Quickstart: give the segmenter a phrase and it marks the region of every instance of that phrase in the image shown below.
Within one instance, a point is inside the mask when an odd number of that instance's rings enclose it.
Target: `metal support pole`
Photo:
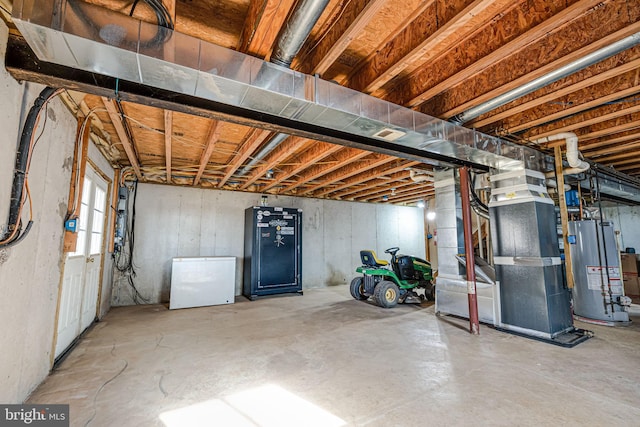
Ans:
[[[474,257],[471,209],[469,191],[469,174],[467,166],[460,168],[460,190],[462,206],[463,225],[466,266],[469,313],[470,327],[470,333],[474,335],[479,335],[479,322],[477,300],[476,290],[475,263]]]

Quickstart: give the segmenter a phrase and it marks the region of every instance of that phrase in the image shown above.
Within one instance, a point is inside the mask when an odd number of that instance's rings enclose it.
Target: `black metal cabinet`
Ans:
[[[243,295],[252,300],[259,296],[296,292],[302,295],[301,270],[301,228],[302,210],[294,208],[255,206],[245,210],[245,238],[244,261]]]

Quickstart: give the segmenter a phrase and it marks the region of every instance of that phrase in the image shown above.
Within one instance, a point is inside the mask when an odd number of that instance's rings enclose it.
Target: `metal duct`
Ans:
[[[270,59],[270,62],[289,68],[293,60],[298,53],[313,28],[328,4],[330,0],[302,0],[297,6],[291,16],[285,23],[281,29],[276,39],[276,45]]]
[[[247,174],[251,169],[255,165],[263,159],[267,155],[277,146],[290,135],[283,133],[279,133],[272,137],[271,140],[254,156],[252,156],[251,160],[242,168],[233,175],[238,176],[243,176]]]
[[[271,62],[284,67],[290,68],[292,61],[298,53],[319,18],[328,4],[329,0],[302,0],[297,6],[289,19],[286,21],[276,39],[275,47],[270,59]],[[272,138],[245,166],[235,173],[235,176],[245,176],[251,169],[255,165],[263,159],[276,147],[290,135],[279,133]]]
[[[535,91],[565,77],[632,47],[640,43],[640,33],[636,33],[632,35],[620,40],[570,63],[532,81],[463,112],[453,117],[450,122],[462,125],[478,117],[483,114],[493,110],[512,101]]]
[[[168,91],[217,104],[240,115],[247,112],[267,123],[287,123],[284,127],[294,130],[311,129],[318,139],[361,147],[365,145],[373,151],[440,165],[467,164],[485,170],[489,168],[505,171],[525,167],[539,170],[543,168],[544,157],[539,151],[507,142],[495,137],[480,133],[321,79],[317,76],[306,75],[187,35],[162,29],[169,34],[162,43],[150,44],[157,34],[158,26],[78,0],[15,0],[13,21],[40,60],[145,85],[150,88]],[[67,7],[73,2],[82,10],[81,14],[75,12],[76,7]],[[120,34],[118,38],[102,36]]]

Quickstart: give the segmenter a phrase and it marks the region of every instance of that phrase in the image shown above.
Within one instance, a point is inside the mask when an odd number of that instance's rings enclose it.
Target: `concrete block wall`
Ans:
[[[260,194],[167,186],[151,184],[139,184],[137,198],[134,260],[137,276],[133,279],[139,292],[152,303],[169,301],[171,266],[172,258],[182,256],[237,256],[236,294],[241,295],[244,246],[244,211],[247,207],[260,205]],[[398,245],[403,253],[425,258],[423,210],[415,208],[268,195],[268,205],[303,209],[303,248],[302,271],[304,288],[321,287],[348,283],[355,275],[355,268],[360,265],[359,253],[360,249],[374,249],[381,256],[388,258],[383,249]],[[125,279],[114,283],[112,305],[128,305],[133,303],[131,289]]]
[[[74,143],[77,122],[58,98],[50,102],[46,117],[46,125],[32,157],[29,179],[33,204],[34,223],[29,235],[19,244],[7,249],[0,249],[0,323],[2,330],[0,334],[0,403],[21,403],[46,376],[50,369],[58,291],[62,266],[63,220],[66,213]],[[35,84],[20,84],[8,75],[4,67],[0,67],[0,190],[0,227],[4,227],[7,220],[17,145],[23,119],[43,87]],[[4,58],[8,31],[4,23],[0,23],[0,57]],[[104,172],[112,174],[112,170],[93,146],[90,154],[95,162],[106,168]],[[106,257],[104,283],[110,283],[110,258]],[[102,313],[108,310],[109,286],[103,293]]]

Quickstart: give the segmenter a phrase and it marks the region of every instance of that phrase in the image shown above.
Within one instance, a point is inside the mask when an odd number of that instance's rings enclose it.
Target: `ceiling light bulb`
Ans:
[[[420,208],[424,208],[425,206],[424,200],[423,202],[422,200],[417,202],[417,207]]]
[[[427,219],[430,220],[434,220],[436,216],[436,213],[433,211],[431,211],[427,213]]]

